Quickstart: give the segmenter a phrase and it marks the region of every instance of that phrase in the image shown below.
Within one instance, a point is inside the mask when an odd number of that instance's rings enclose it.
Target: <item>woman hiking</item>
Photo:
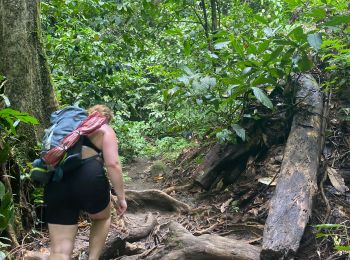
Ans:
[[[112,111],[107,107],[103,105],[98,105],[91,107],[88,111],[90,114],[96,111],[107,118],[108,123],[103,125],[98,129],[83,139],[82,154],[82,159],[86,159],[95,155],[96,159],[87,160],[73,172],[64,172],[61,182],[49,182],[45,187],[44,198],[46,206],[46,220],[48,223],[51,244],[49,260],[65,260],[71,259],[74,246],[74,242],[78,227],[78,220],[80,211],[87,212],[92,222],[91,226],[89,242],[89,260],[98,260],[101,253],[108,233],[111,220],[110,186],[109,179],[118,197],[118,202],[117,215],[122,216],[128,207],[125,198],[122,171],[118,153],[118,141],[115,133],[111,126],[108,125],[112,118]],[[101,152],[102,156],[96,157]]]

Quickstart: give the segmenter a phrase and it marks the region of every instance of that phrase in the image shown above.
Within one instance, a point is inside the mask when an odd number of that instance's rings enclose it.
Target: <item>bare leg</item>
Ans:
[[[89,260],[98,260],[103,248],[105,244],[105,241],[107,236],[111,221],[111,207],[109,203],[108,206],[103,210],[102,211],[95,214],[89,214],[90,217],[92,222],[90,233],[89,250]]]
[[[51,245],[51,250],[49,258],[51,260],[70,260],[73,250],[74,246],[74,242],[77,230],[77,225],[67,225],[53,224],[49,224],[49,230]]]

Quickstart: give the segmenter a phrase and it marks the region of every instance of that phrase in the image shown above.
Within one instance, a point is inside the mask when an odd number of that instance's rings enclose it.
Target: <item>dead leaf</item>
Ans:
[[[259,178],[258,181],[258,182],[262,183],[266,185],[275,186],[276,184],[276,180],[277,179],[273,180],[273,177],[261,177],[263,178]]]
[[[220,208],[221,213],[224,213],[226,211],[230,204],[233,200],[233,198],[230,198],[230,199],[223,203]]]
[[[336,169],[329,167],[327,167],[327,171],[328,177],[330,181],[334,188],[342,194],[345,194],[346,191],[349,191],[349,189],[345,184],[344,180],[341,176],[337,171]]]
[[[154,181],[159,181],[165,178],[162,176],[156,176],[152,179],[154,179]]]
[[[255,218],[258,214],[258,209],[257,208],[253,208],[251,209],[247,212],[255,216]]]
[[[88,222],[89,221],[84,220],[84,221],[78,223],[78,228],[84,228],[90,225]]]

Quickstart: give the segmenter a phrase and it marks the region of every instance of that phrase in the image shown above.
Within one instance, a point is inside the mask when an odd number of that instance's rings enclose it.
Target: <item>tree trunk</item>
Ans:
[[[270,204],[269,214],[265,225],[263,241],[263,249],[261,255],[261,259],[287,259],[293,256],[297,251],[306,226],[311,215],[313,198],[317,191],[317,173],[319,165],[319,159],[321,152],[321,140],[323,101],[322,95],[319,91],[319,87],[314,78],[310,75],[303,75],[297,80],[301,87],[297,94],[297,103],[301,104],[301,109],[294,117],[290,132],[284,152],[284,158],[281,167],[275,192]]]
[[[201,0],[201,6],[203,14],[204,22],[204,27],[205,35],[207,39],[208,45],[208,49],[211,50],[212,50],[212,43],[211,45],[210,31],[209,26],[208,15],[205,0]]]
[[[217,0],[212,0],[210,1],[211,7],[211,16],[212,24],[211,23],[212,30],[211,28],[212,32],[212,34],[214,37],[217,32],[218,28],[218,24],[217,7]]]
[[[249,156],[254,155],[262,148],[258,141],[258,138],[255,138],[250,141],[245,143],[241,143],[233,145],[224,145],[216,144],[209,152],[206,156],[203,162],[197,170],[199,174],[195,179],[195,183],[199,184],[204,189],[208,190],[215,186],[222,178],[225,184],[230,184],[234,182],[240,176],[241,172],[245,169],[247,160],[248,160]]]
[[[49,117],[50,113],[57,109],[57,103],[55,99],[45,55],[41,40],[41,29],[39,15],[39,0],[0,0],[0,74],[6,77],[7,80],[4,86],[3,92],[9,99],[13,108],[20,111],[26,112],[36,117],[39,121],[40,125],[33,127],[27,127],[20,129],[19,133],[30,137],[30,144],[36,145],[36,142],[42,134],[43,128],[49,124]]]
[[[49,115],[58,108],[56,102],[44,51],[41,40],[41,29],[39,15],[39,0],[0,0],[0,75],[5,76],[7,80],[1,83],[0,94],[4,94],[9,98],[12,108],[20,111],[29,113],[37,118],[40,124],[36,126],[24,125],[19,124],[17,136],[20,141],[16,146],[16,150],[21,151],[11,156],[16,156],[17,159],[9,161],[11,172],[6,173],[12,176],[11,181],[12,188],[16,205],[16,221],[14,226],[17,237],[21,237],[26,233],[25,229],[31,228],[35,220],[32,214],[27,214],[34,211],[32,207],[25,198],[30,194],[29,190],[32,186],[22,178],[20,167],[13,167],[13,165],[26,163],[35,156],[35,147],[40,140],[44,129],[49,123]],[[24,222],[21,216],[29,219]]]

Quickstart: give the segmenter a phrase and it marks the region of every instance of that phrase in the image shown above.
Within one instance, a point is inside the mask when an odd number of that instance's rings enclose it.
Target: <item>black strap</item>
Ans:
[[[96,145],[92,143],[90,139],[86,136],[83,136],[83,141],[82,145],[89,147],[95,150],[98,154],[102,152],[101,151],[100,149],[96,147]]]

